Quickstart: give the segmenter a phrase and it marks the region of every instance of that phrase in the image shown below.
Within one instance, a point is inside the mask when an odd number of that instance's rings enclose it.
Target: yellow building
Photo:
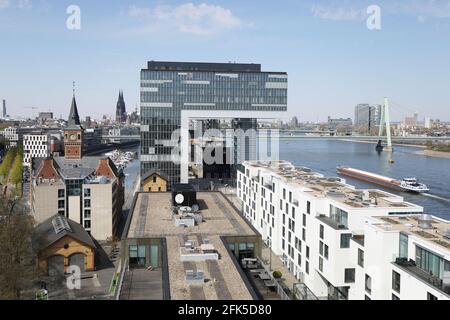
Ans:
[[[165,175],[159,172],[155,171],[150,171],[142,177],[142,181],[143,189],[144,192],[166,192],[167,190],[167,179]]]
[[[52,276],[58,275],[62,275],[68,272],[68,266],[78,266],[81,272],[93,271],[95,267],[95,251],[96,247],[92,239],[82,226],[67,218],[61,215],[57,214],[37,226],[34,233],[33,245],[37,251],[38,265],[40,270],[47,273]]]

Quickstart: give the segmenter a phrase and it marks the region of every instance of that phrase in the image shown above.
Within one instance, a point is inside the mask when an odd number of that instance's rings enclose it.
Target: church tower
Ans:
[[[125,103],[123,95],[123,91],[119,91],[119,95],[116,107],[116,123],[120,124],[121,123],[125,123],[127,118],[126,109]]]
[[[64,140],[65,158],[67,159],[78,160],[82,158],[83,140],[83,129],[81,125],[76,103],[75,94],[75,89],[74,91],[70,112],[68,120],[68,124],[64,131]]]

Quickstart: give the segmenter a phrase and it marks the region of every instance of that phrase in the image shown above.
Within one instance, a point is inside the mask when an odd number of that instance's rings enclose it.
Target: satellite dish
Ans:
[[[184,198],[183,194],[177,194],[175,197],[175,202],[178,204],[182,204],[184,202]]]

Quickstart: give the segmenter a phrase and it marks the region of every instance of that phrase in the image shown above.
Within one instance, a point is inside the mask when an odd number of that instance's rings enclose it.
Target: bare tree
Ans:
[[[19,198],[9,199],[2,195],[0,198],[0,299],[23,299],[32,298],[29,294],[37,275],[36,270],[35,255],[32,248],[33,220],[32,216],[28,213],[26,207]]]

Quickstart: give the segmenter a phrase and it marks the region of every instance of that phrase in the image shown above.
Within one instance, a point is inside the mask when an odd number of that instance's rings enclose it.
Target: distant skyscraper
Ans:
[[[6,118],[7,114],[6,109],[6,101],[7,100],[3,99],[2,115],[2,118]]]
[[[380,125],[381,117],[381,105],[358,104],[355,108],[355,119],[354,124],[358,131],[365,132],[371,132],[375,127]]]
[[[123,95],[123,91],[119,91],[119,95],[117,103],[116,112],[116,122],[119,123],[125,123],[127,118],[126,111],[125,103]]]

